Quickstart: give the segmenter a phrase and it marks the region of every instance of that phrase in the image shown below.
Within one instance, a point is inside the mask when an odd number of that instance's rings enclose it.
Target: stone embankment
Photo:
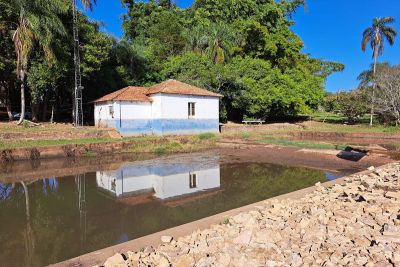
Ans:
[[[378,169],[370,168],[370,172],[353,175],[347,178],[345,183],[326,188],[317,183],[317,190],[297,200],[275,200],[265,201],[263,206],[256,206],[253,211],[239,214],[217,225],[213,225],[207,230],[195,232],[188,236],[175,239],[164,235],[161,240],[162,244],[157,248],[147,247],[140,251],[114,255],[105,262],[104,266],[272,266],[400,266],[400,163],[394,163]]]

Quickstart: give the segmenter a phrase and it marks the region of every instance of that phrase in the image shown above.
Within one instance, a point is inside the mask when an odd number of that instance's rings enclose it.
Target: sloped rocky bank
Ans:
[[[265,201],[264,205],[255,207],[252,211],[239,214],[205,230],[193,232],[191,235],[175,239],[169,236],[163,236],[161,240],[162,244],[157,248],[148,247],[136,252],[129,251],[123,254],[116,254],[105,262],[103,266],[263,266],[400,266],[400,163],[393,163],[377,169],[370,168],[370,172],[352,175],[347,178],[345,184],[337,184],[327,189],[318,183],[315,191],[297,200],[275,200]]]

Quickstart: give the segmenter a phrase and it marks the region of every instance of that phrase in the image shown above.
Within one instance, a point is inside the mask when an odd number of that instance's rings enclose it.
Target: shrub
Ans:
[[[175,152],[179,151],[182,147],[181,144],[180,144],[176,142],[171,142],[173,143],[162,144],[154,148],[154,153],[159,154],[163,154],[168,153]]]
[[[206,140],[211,139],[216,137],[217,136],[213,133],[201,133],[203,134],[199,134],[198,137],[200,140]]]
[[[243,132],[241,135],[242,138],[245,139],[249,139],[250,137],[250,133],[246,132]]]
[[[347,92],[342,92],[337,95],[337,101],[338,107],[340,111],[343,115],[347,117],[349,123],[353,123],[358,122],[362,115],[366,114],[369,110],[368,99],[367,92],[364,90],[359,89]]]

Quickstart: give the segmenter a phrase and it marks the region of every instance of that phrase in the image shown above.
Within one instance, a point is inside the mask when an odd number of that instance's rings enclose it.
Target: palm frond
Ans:
[[[373,29],[371,28],[367,28],[363,33],[362,41],[361,48],[362,46],[362,51],[365,51],[366,49],[367,44],[370,42],[372,34],[373,34]]]
[[[394,45],[395,39],[396,35],[397,37],[397,32],[394,28],[388,27],[386,27],[382,29],[382,31],[383,35],[387,41],[388,41],[390,45]]]
[[[81,2],[85,9],[93,10],[91,9],[93,9],[93,5],[95,5],[97,1],[95,0],[81,0]]]
[[[371,48],[373,52],[372,56],[375,57],[383,54],[385,46],[385,40],[387,40],[390,45],[393,45],[396,37],[397,33],[396,29],[387,25],[394,23],[395,19],[392,17],[385,17],[381,18],[374,18],[372,23],[372,27],[367,28],[363,33],[361,45],[362,51],[365,51],[368,43],[370,43]]]
[[[389,16],[387,17],[385,17],[381,18],[381,21],[383,25],[391,24],[395,23],[395,19],[393,17]]]

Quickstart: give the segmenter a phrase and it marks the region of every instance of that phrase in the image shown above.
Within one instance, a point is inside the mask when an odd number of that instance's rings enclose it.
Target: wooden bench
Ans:
[[[254,120],[248,121],[250,120],[245,120],[241,122],[247,125],[248,124],[262,124],[266,122],[262,120]]]

